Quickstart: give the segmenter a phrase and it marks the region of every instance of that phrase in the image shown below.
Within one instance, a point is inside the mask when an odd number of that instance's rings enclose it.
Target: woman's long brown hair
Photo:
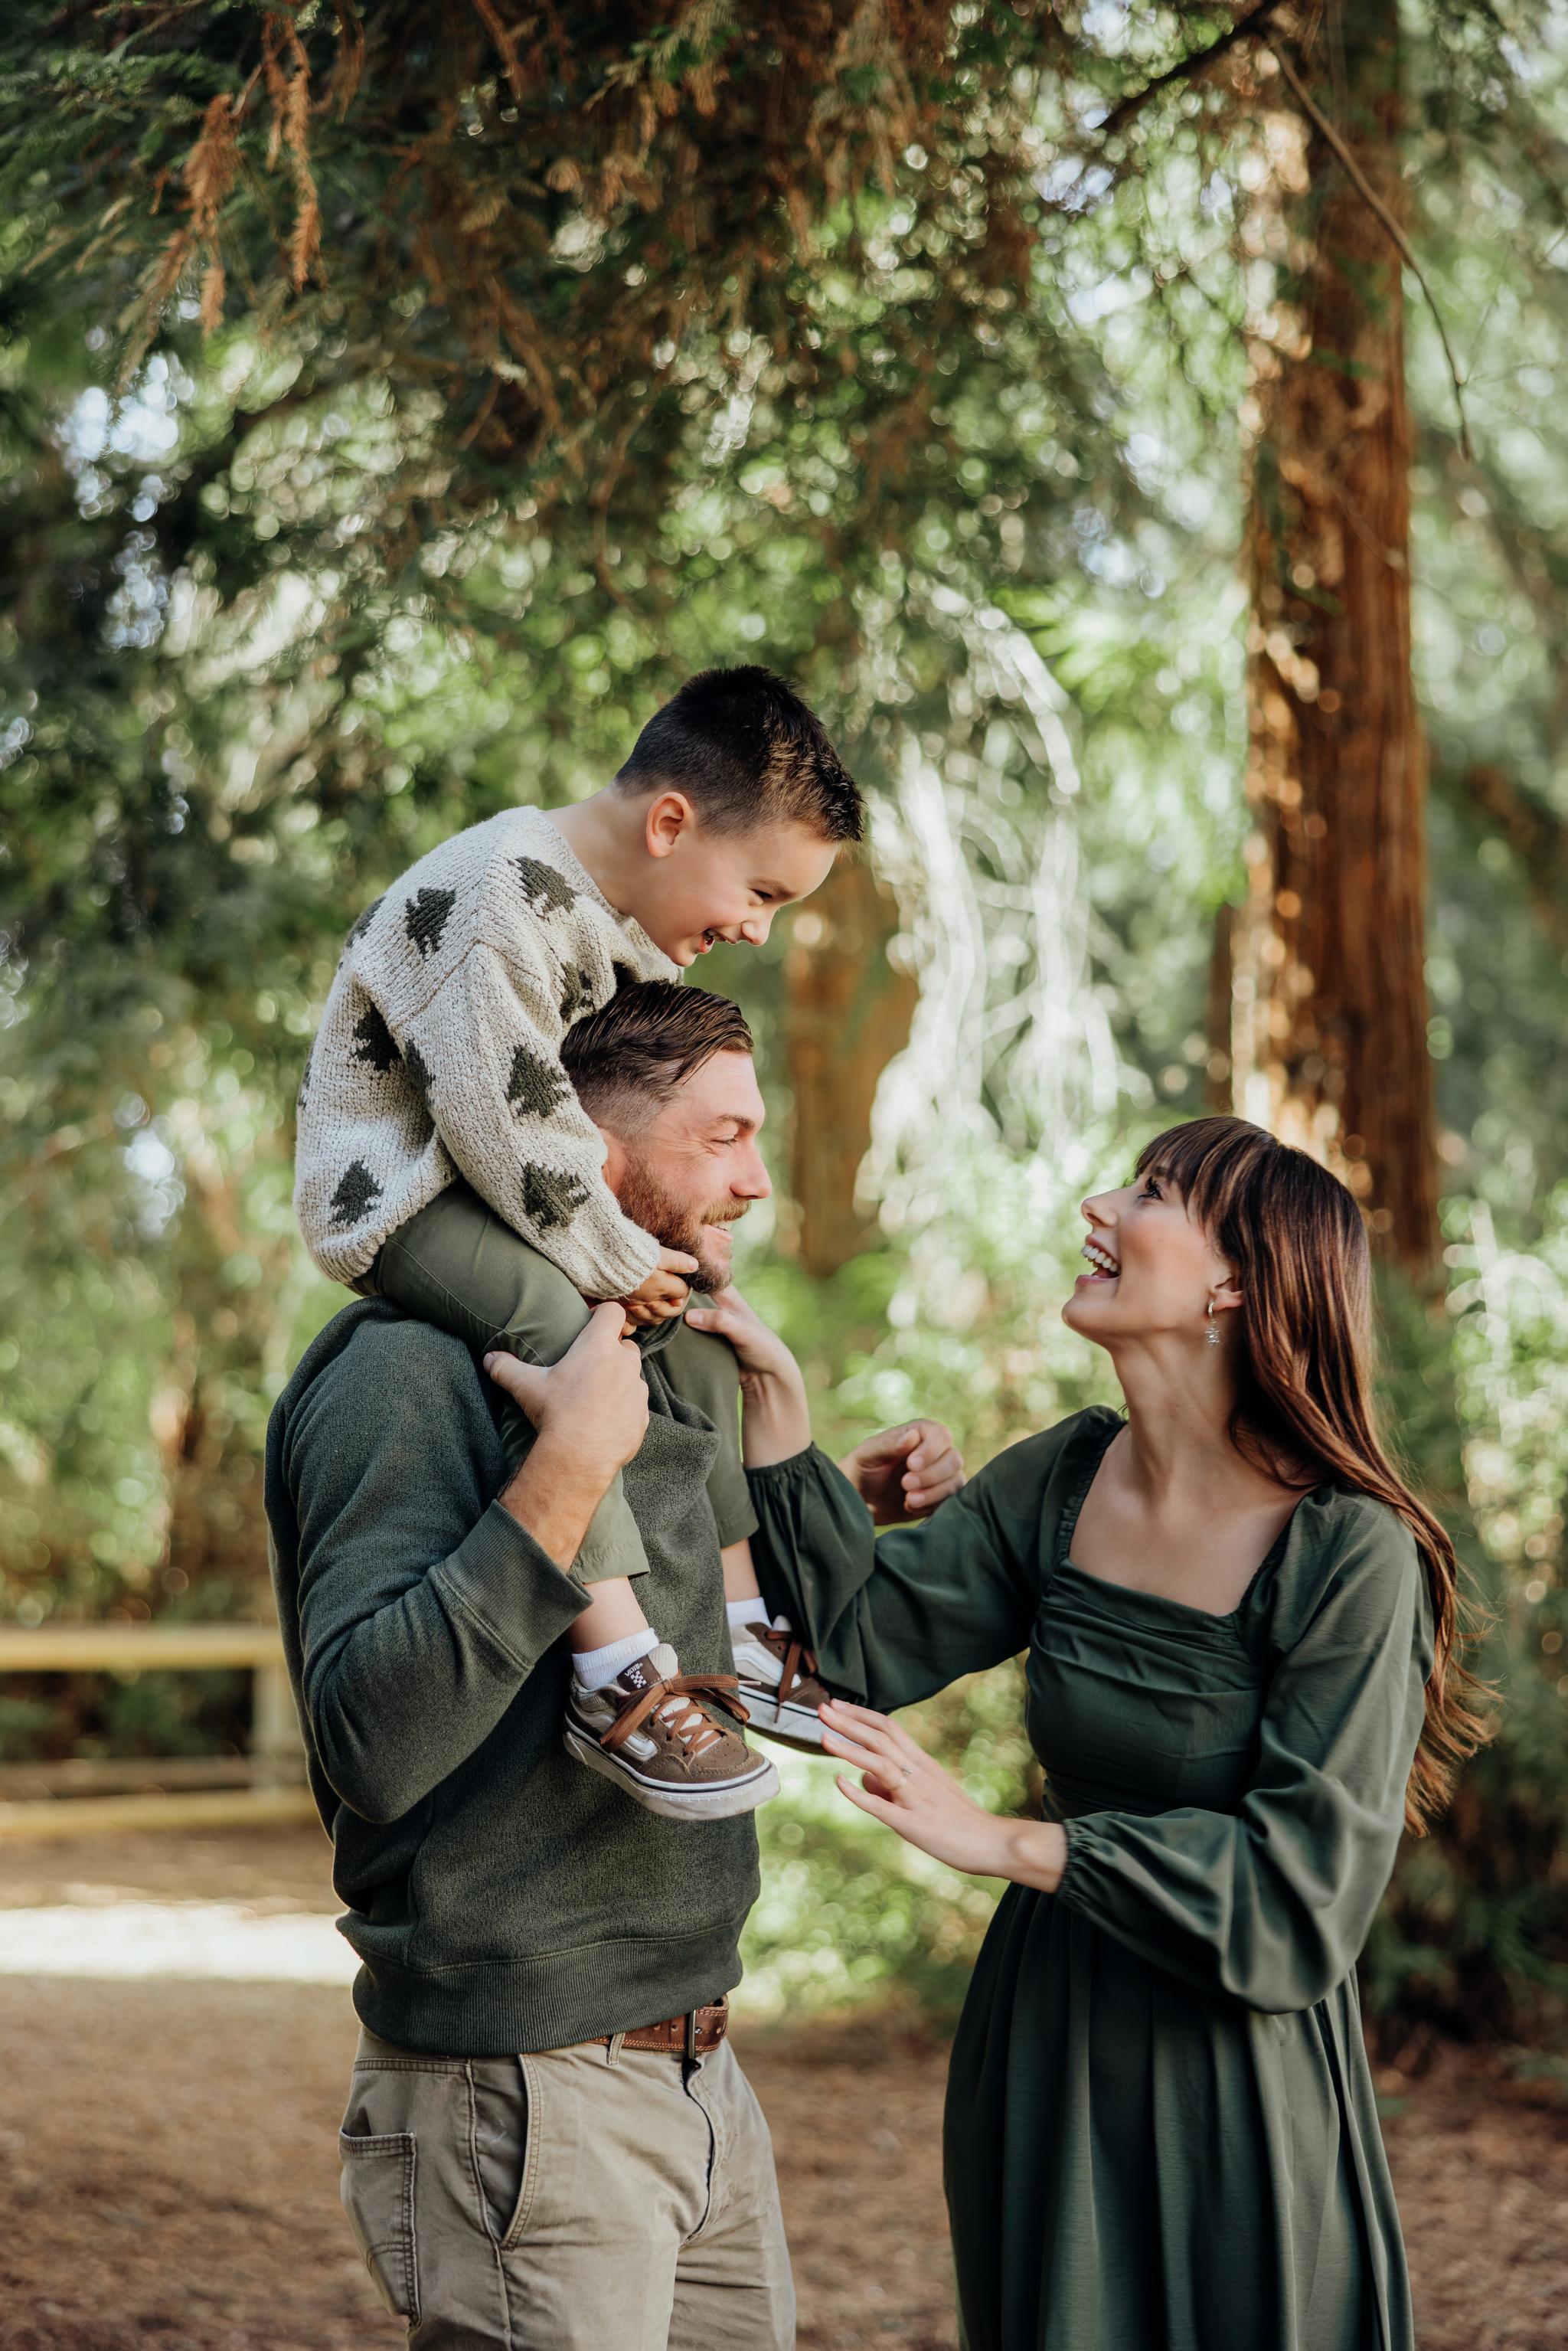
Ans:
[[[1455,1546],[1438,1520],[1398,1474],[1383,1449],[1372,1395],[1373,1316],[1370,1255],[1361,1212],[1349,1188],[1311,1156],[1239,1117],[1209,1115],[1169,1130],[1145,1147],[1136,1174],[1166,1177],[1180,1189],[1184,1204],[1238,1275],[1245,1302],[1236,1316],[1239,1394],[1229,1432],[1238,1449],[1272,1478],[1304,1489],[1325,1481],[1369,1495],[1395,1511],[1412,1531],[1428,1583],[1436,1630],[1435,1659],[1426,1687],[1426,1722],[1406,1792],[1406,1825],[1421,1834],[1446,1804],[1458,1768],[1489,1735],[1479,1686],[1462,1663],[1464,1642]]]

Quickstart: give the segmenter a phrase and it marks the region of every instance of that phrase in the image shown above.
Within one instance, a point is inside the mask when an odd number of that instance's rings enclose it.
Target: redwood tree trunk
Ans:
[[[1249,903],[1238,928],[1233,1040],[1236,1107],[1336,1165],[1359,1192],[1382,1249],[1416,1273],[1430,1265],[1437,1245],[1433,1091],[1424,970],[1426,766],[1411,681],[1408,565],[1411,426],[1404,389],[1402,276],[1389,236],[1321,132],[1308,122],[1304,187],[1282,199],[1289,255],[1278,338],[1260,352],[1257,441],[1248,545],[1254,618],[1249,656],[1251,844]],[[1401,102],[1396,0],[1333,0],[1302,76],[1375,192],[1398,216]]]
[[[809,1272],[831,1275],[866,1243],[868,1220],[856,1206],[854,1181],[870,1142],[873,1102],[883,1070],[907,1040],[918,988],[912,976],[890,965],[887,949],[898,928],[895,905],[863,861],[841,861],[827,884],[794,916],[791,943],[786,956],[785,1059],[793,1103],[791,1187],[797,1209],[800,1254]]]

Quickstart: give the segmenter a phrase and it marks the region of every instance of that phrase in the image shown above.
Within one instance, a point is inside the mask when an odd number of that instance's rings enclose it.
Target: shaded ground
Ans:
[[[396,2351],[402,2331],[382,2313],[350,2245],[336,2200],[335,2145],[354,2032],[344,1993],[318,1984],[0,1978],[0,2351]],[[939,2120],[945,2053],[849,2027],[807,2038],[741,2025],[737,2040],[772,2122],[800,2290],[802,2351],[947,2351],[954,2345],[939,2178]],[[1568,2342],[1568,2111],[1471,2062],[1448,2059],[1415,2084],[1391,2083],[1387,2135],[1410,2246],[1423,2351],[1549,2351]],[[319,1912],[328,1906],[323,1844],[312,1834],[249,1833],[240,1837],[173,1836],[0,1849],[0,1908],[74,1902],[102,1907],[121,1894]]]

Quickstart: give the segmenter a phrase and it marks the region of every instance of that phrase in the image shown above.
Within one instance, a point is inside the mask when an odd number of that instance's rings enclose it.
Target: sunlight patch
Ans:
[[[131,1900],[86,1907],[56,1905],[0,1912],[0,1974],[93,1979],[157,1978],[315,1983],[345,1986],[352,1981],[360,1963],[329,1917],[308,1914],[262,1915],[237,1904],[164,1903]]]

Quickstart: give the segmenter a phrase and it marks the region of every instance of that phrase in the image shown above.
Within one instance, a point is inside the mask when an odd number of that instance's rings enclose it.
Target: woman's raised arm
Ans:
[[[1009,1447],[922,1523],[878,1535],[864,1502],[840,1468],[814,1446],[747,1473],[759,1525],[752,1545],[759,1584],[771,1604],[782,1610],[817,1654],[823,1678],[885,1709],[914,1703],[967,1674],[996,1664],[1025,1648],[1042,1590],[1042,1527],[1048,1519],[1047,1489],[1071,1422]]]

